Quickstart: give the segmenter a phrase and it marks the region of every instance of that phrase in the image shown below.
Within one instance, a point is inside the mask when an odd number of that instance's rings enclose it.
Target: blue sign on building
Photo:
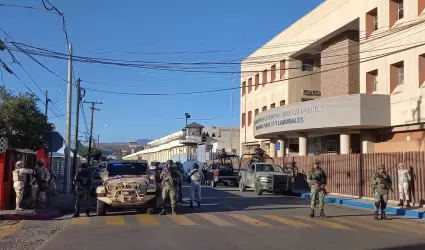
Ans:
[[[280,150],[280,142],[278,142],[280,141],[276,142],[276,150]]]

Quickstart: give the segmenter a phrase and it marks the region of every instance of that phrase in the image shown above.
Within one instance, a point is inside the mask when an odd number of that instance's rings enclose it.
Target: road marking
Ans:
[[[353,230],[352,228],[345,226],[341,224],[331,222],[325,219],[317,218],[312,218],[305,216],[294,216],[297,218],[307,221],[311,222],[317,225],[331,228],[339,230]]]
[[[208,221],[218,226],[228,227],[232,226],[236,226],[229,222],[216,216],[212,214],[199,214],[197,215]]]
[[[159,225],[160,224],[158,220],[154,217],[156,216],[148,215],[144,215],[140,214],[142,215],[136,215],[137,218],[140,224],[147,225],[151,225],[151,226],[155,225]]]
[[[20,222],[18,223],[13,225],[9,225],[0,227],[0,240],[1,240],[11,234],[18,231],[22,226],[22,223]]]
[[[89,224],[90,220],[90,218],[88,217],[79,217],[75,218],[72,218],[71,223],[72,224],[81,225],[85,225]]]
[[[229,216],[230,216],[241,221],[255,226],[264,227],[273,227],[273,225],[258,220],[247,216],[243,214],[229,214]]]
[[[421,228],[414,227],[416,228],[412,228],[412,225],[409,225],[408,222],[397,222],[400,220],[404,220],[402,219],[398,219],[396,220],[388,220],[388,223],[384,223],[386,224],[383,226],[387,226],[398,230],[403,230],[411,232],[418,234],[425,235],[425,231],[420,229]]]
[[[126,223],[122,216],[106,216],[106,224],[111,225],[125,225]]]
[[[169,219],[170,218],[176,223],[183,226],[194,226],[198,225],[197,223],[191,220],[185,216],[181,215],[168,215]]]
[[[331,220],[335,220],[339,222],[354,226],[367,229],[369,230],[381,232],[394,232],[393,230],[387,229],[384,227],[373,226],[368,223],[346,219],[340,218],[331,218]]]
[[[313,226],[300,222],[293,220],[287,219],[279,216],[273,215],[262,215],[262,216],[274,221],[280,222],[280,223],[296,227],[297,228],[313,228]]]

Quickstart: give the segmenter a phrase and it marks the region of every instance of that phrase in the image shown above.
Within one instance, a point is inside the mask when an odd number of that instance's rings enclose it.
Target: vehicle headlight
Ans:
[[[261,182],[267,182],[268,180],[268,178],[263,176],[264,177],[260,177],[259,180]]]

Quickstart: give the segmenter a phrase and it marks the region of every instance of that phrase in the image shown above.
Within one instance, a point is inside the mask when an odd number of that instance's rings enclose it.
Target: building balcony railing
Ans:
[[[200,135],[186,135],[186,136],[181,139],[180,138],[180,143],[183,144],[197,144],[201,142],[202,142],[202,136]]]

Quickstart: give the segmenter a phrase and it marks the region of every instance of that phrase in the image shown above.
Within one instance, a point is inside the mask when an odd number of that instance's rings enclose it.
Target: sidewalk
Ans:
[[[325,203],[332,203],[354,207],[366,209],[373,209],[374,207],[373,200],[370,198],[362,198],[339,195],[340,194],[330,194],[325,197]],[[425,208],[418,204],[414,204],[411,208],[404,208],[397,206],[397,202],[393,201],[389,201],[386,210],[389,214],[390,213],[402,216],[407,216],[422,219],[424,218]],[[296,190],[295,193],[300,197],[304,199],[310,199],[310,190]]]
[[[60,195],[51,196],[50,206],[49,206],[44,209],[27,209],[23,211],[8,210],[4,210],[0,211],[0,220],[47,220],[59,217],[64,213],[68,211],[73,209],[73,194],[58,194]]]

